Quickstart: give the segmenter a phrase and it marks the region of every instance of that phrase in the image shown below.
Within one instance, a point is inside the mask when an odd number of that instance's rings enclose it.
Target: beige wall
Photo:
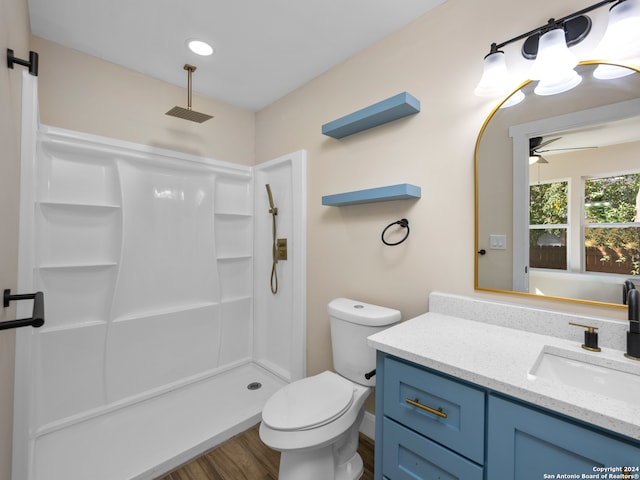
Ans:
[[[545,23],[550,16],[559,17],[585,7],[589,2],[573,0],[561,3],[549,0],[532,3],[507,0],[470,1],[450,0],[427,15],[257,113],[256,163],[303,147],[308,150],[309,193],[308,204],[308,368],[310,375],[331,367],[329,326],[325,306],[334,297],[347,296],[400,309],[405,319],[427,310],[427,294],[434,290],[530,303],[551,308],[623,317],[620,311],[565,303],[536,301],[494,294],[474,293],[474,148],[479,129],[495,103],[473,95],[490,42],[501,42]],[[403,91],[408,91],[421,101],[421,113],[338,141],[320,134],[322,124]],[[344,207],[322,207],[321,197],[325,195],[404,182],[422,186],[422,199]],[[379,235],[386,225],[401,218],[408,218],[412,234],[406,242],[393,248],[382,245]],[[518,57],[519,43],[504,49],[517,70],[529,65]]]
[[[186,74],[184,86],[175,86],[35,36],[32,39],[32,49],[40,53],[39,95],[40,119],[43,124],[159,147],[251,166],[254,161],[254,113],[225,103],[193,94],[193,109],[215,117],[201,124],[163,114],[175,106],[187,107]],[[194,73],[194,85],[200,79]],[[176,65],[182,72],[182,65]],[[199,81],[209,81],[203,77]]]
[[[30,33],[27,10],[27,0],[0,0],[0,51],[2,55],[2,68],[0,68],[0,143],[1,147],[0,168],[0,291],[9,288],[16,293],[17,277],[19,179],[20,154],[21,88],[23,67],[17,65],[13,70],[6,68],[6,48],[12,48],[17,58],[29,59],[29,37]],[[9,480],[11,473],[11,460],[13,401],[13,377],[15,342],[15,332],[10,330],[0,331],[0,480]],[[13,302],[11,307],[0,309],[0,321],[15,319],[15,308]]]
[[[434,290],[473,295],[474,249],[473,152],[478,131],[495,103],[472,95],[481,71],[481,62],[491,42],[504,40],[589,4],[582,0],[524,2],[507,0],[449,0],[434,11],[254,115],[246,111],[195,95],[194,108],[217,116],[201,126],[162,115],[168,108],[186,103],[185,89],[166,84],[35,37],[30,48],[41,53],[40,104],[42,123],[252,165],[301,149],[308,150],[308,239],[308,371],[311,375],[331,366],[329,328],[325,304],[336,296],[347,296],[400,309],[406,319],[427,310],[427,294]],[[3,285],[15,285],[18,153],[17,132],[18,73],[1,70],[2,137],[5,153],[0,164],[0,207],[4,224],[0,232]],[[406,90],[421,100],[422,112],[416,115],[339,141],[320,135],[321,124]],[[422,199],[337,208],[320,206],[323,195],[405,182],[422,186]],[[0,334],[0,393],[1,474],[6,475],[10,433],[10,408],[13,353],[13,334]],[[1,42],[12,41],[17,51],[27,51],[26,0],[0,0]],[[487,294],[475,294],[493,300],[515,300],[544,307],[623,318],[623,312],[586,306]],[[411,237],[401,246],[386,247],[378,239],[384,226],[403,217],[410,221]],[[518,65],[527,63],[517,57],[520,43],[506,49]]]

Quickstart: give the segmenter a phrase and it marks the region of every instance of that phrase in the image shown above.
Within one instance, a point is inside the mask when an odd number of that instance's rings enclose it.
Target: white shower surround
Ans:
[[[36,83],[28,78],[24,102],[34,108],[23,122],[32,125],[31,135],[23,125],[23,171],[21,207],[20,291],[44,291],[46,323],[41,329],[20,329],[17,342],[13,480],[151,479],[259,421],[262,405],[280,386],[305,375],[306,313],[306,152],[297,152],[253,168],[145,146],[38,125]],[[278,212],[279,237],[289,238],[289,260],[278,264],[280,292],[272,296],[268,284],[271,267],[271,226],[264,183],[271,183]],[[246,385],[256,380],[264,385],[260,390],[247,390]]]

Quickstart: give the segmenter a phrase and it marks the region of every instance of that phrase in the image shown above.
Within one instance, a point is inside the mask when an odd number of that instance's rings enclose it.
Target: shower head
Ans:
[[[164,114],[196,122],[201,123],[210,119],[214,117],[213,116],[192,110],[191,103],[192,105],[192,74],[196,69],[196,67],[185,63],[184,68],[188,73],[188,104],[187,108],[176,106]]]
[[[266,190],[267,190],[270,207],[269,213],[273,213],[271,214],[277,215],[277,209],[274,205],[274,203],[270,186],[270,184],[265,184]]]
[[[198,123],[202,123],[212,118],[212,116],[192,110],[191,108],[186,108],[175,106],[170,110],[165,113],[168,115],[187,120],[193,121]]]

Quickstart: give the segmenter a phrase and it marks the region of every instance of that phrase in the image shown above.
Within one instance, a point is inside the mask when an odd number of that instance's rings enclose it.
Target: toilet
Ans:
[[[276,392],[265,404],[259,431],[261,440],[271,448],[281,452],[279,480],[355,480],[361,478],[363,471],[363,462],[357,451],[359,430],[364,414],[364,403],[375,385],[375,376],[365,375],[374,371],[376,365],[375,350],[367,345],[367,337],[400,321],[401,314],[397,310],[338,297],[328,304],[331,332],[333,361],[336,372],[328,371],[293,382]]]

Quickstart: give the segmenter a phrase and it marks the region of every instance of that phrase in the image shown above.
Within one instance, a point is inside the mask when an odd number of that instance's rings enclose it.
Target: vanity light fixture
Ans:
[[[569,90],[581,83],[581,78],[574,69],[579,60],[567,48],[582,41],[591,31],[591,20],[586,13],[610,4],[614,4],[611,8],[608,29],[598,50],[606,52],[606,60],[617,59],[621,54],[623,60],[640,56],[640,0],[604,0],[559,19],[550,19],[547,24],[501,43],[493,43],[484,61],[483,75],[474,93],[479,96],[502,96],[513,90],[518,84],[508,72],[504,53],[501,48],[511,43],[526,39],[522,45],[521,52],[524,57],[535,61],[529,74],[530,79],[539,82],[534,92],[539,95],[551,95]],[[503,105],[519,103],[511,99]],[[620,67],[615,73],[622,73]]]

